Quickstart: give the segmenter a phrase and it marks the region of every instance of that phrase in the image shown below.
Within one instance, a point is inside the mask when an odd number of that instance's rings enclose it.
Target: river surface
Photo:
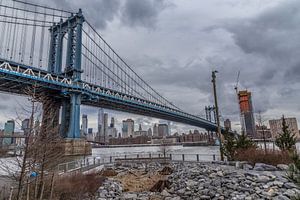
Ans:
[[[93,148],[92,151],[92,157],[102,157],[115,156],[134,155],[147,156],[147,154],[162,154],[163,150],[163,148],[159,146],[144,146],[142,147],[128,147],[106,148]],[[215,154],[217,160],[219,157],[219,146],[199,146],[185,147],[177,145],[178,146],[168,146],[166,149],[167,154],[171,154],[181,156],[184,154],[190,157],[196,158],[196,154],[199,154],[200,158],[200,160],[205,160],[209,161],[213,160]],[[271,150],[274,149],[278,149],[278,147],[272,142],[267,142],[266,144],[267,148]],[[300,151],[300,144],[299,142],[295,145],[299,153]],[[259,147],[264,148],[264,146],[263,142],[259,142],[258,145]]]

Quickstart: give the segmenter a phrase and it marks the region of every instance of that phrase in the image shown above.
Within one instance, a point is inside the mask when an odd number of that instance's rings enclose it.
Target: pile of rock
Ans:
[[[300,190],[296,185],[285,178],[286,172],[278,169],[285,169],[287,166],[281,166],[273,167],[263,164],[258,164],[253,167],[244,164],[239,167],[227,165],[195,163],[179,163],[175,164],[172,164],[173,173],[166,178],[172,183],[170,187],[165,189],[161,192],[156,192],[156,193],[147,191],[143,192],[129,192],[123,191],[121,183],[116,181],[112,178],[107,179],[103,186],[98,189],[98,199],[137,199],[141,200],[154,199],[176,200],[185,199],[193,199],[197,200],[204,199],[244,199],[249,200],[264,199],[287,200],[300,194]],[[150,169],[153,170],[161,170],[157,164],[157,167]]]
[[[168,179],[173,183],[171,187],[168,191],[170,193],[178,196],[184,199],[260,199],[288,199],[300,193],[300,191],[297,186],[285,178],[285,171],[263,171],[259,167],[259,171],[251,170],[243,170],[228,166],[200,164],[185,164],[181,165],[175,165],[175,172]]]

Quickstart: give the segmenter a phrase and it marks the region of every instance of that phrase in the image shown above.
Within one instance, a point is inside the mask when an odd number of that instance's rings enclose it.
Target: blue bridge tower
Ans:
[[[51,36],[49,55],[48,66],[48,71],[54,74],[62,75],[62,74],[71,79],[73,83],[80,82],[81,80],[81,73],[83,72],[81,69],[81,62],[82,40],[82,27],[84,20],[81,9],[80,9],[78,13],[69,17],[66,21],[61,20],[59,23],[55,24],[50,28]],[[62,112],[61,113],[61,124],[60,131],[63,136],[69,138],[80,138],[80,118],[81,92],[74,90],[72,91],[62,91],[64,94],[64,98],[61,99]],[[65,69],[66,70],[62,71],[63,55],[63,38],[67,36],[67,44],[65,65]]]

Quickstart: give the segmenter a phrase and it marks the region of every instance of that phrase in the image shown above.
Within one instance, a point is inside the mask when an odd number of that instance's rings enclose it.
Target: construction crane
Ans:
[[[240,71],[239,69],[237,76],[236,83],[234,89],[236,93],[237,99],[238,105],[239,103],[239,92],[238,87],[240,75]],[[244,132],[243,118],[241,112],[240,114],[240,119],[241,131]],[[240,111],[240,107],[239,105],[239,109]]]
[[[240,69],[238,72],[236,83],[234,88],[236,92],[237,96],[238,94],[238,86],[240,74]]]

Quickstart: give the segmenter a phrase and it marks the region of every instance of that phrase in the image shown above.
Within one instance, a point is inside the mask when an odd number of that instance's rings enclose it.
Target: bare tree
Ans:
[[[25,139],[24,150],[23,156],[12,160],[9,164],[7,162],[7,168],[16,168],[8,173],[13,177],[18,184],[17,188],[16,199],[23,199],[24,196],[27,199],[44,199],[44,192],[47,191],[49,196],[53,192],[54,182],[54,178],[59,163],[63,161],[64,152],[63,149],[63,139],[59,133],[58,115],[59,115],[60,104],[59,100],[56,100],[44,93],[37,93],[37,87],[27,88],[25,92],[29,98],[28,99],[30,103],[30,109],[24,108],[24,112],[30,113],[30,120],[29,131]],[[40,120],[42,114],[42,123],[40,124],[35,122]],[[36,175],[35,177],[31,177],[30,173]],[[26,195],[24,194],[24,190],[26,190]],[[49,179],[51,183],[48,185]],[[22,118],[18,116],[19,120]],[[21,173],[14,173],[17,171]],[[42,103],[42,109],[40,108]]]

